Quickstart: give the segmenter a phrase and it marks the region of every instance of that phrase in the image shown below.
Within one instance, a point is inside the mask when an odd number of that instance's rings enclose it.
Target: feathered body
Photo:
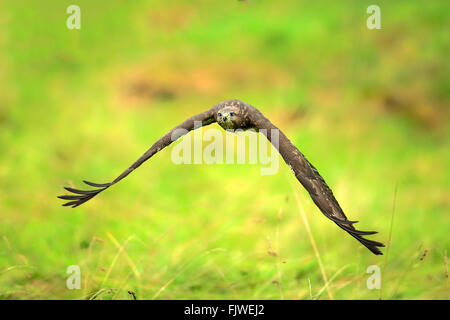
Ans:
[[[85,183],[98,189],[90,190],[80,190],[66,187],[65,189],[75,194],[59,196],[59,198],[70,201],[62,205],[76,207],[89,200],[102,191],[121,180],[155,154],[179,138],[182,134],[194,129],[195,124],[201,122],[203,126],[217,122],[224,130],[253,129],[264,134],[269,141],[276,147],[286,163],[291,169],[298,180],[308,192],[314,202],[324,215],[355,238],[376,255],[382,254],[378,247],[385,247],[382,243],[363,238],[364,235],[376,234],[374,231],[360,231],[355,229],[353,225],[357,221],[349,221],[334,196],[332,191],[317,170],[280,130],[256,108],[240,100],[232,99],[220,103],[200,114],[193,116],[174,128],[157,141],[152,147],[133,164],[112,182],[104,184],[98,184],[86,181]],[[274,136],[278,137],[277,141],[271,141]]]

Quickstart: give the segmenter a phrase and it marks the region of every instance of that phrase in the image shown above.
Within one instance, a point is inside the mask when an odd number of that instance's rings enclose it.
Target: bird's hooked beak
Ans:
[[[220,112],[218,115],[220,119],[220,121],[225,122],[230,118],[230,114],[227,112]]]

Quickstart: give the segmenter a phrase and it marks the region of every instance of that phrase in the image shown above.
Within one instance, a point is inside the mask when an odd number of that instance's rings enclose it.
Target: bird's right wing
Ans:
[[[124,178],[143,163],[153,156],[155,154],[190,131],[196,129],[196,125],[201,123],[202,126],[206,126],[215,122],[215,114],[219,105],[217,105],[212,108],[200,114],[193,116],[171,130],[152,145],[150,149],[146,152],[135,162],[127,169],[115,179],[109,183],[100,184],[87,181],[82,181],[86,184],[97,189],[87,190],[81,190],[68,187],[64,187],[64,189],[72,193],[71,195],[62,195],[57,197],[68,201],[62,205],[65,206],[70,206],[74,208],[82,204],[91,199],[98,194]]]

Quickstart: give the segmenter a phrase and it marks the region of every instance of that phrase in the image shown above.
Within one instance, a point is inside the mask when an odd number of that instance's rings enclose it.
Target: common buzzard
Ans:
[[[353,225],[357,222],[348,220],[332,192],[318,171],[279,129],[258,110],[254,107],[244,102],[234,99],[219,103],[210,109],[197,115],[193,116],[174,128],[153,144],[150,149],[146,152],[134,163],[114,180],[109,183],[100,184],[84,181],[88,185],[97,189],[89,190],[81,190],[65,187],[73,195],[64,195],[57,197],[68,201],[62,205],[74,208],[84,203],[124,178],[147,160],[189,131],[196,129],[195,125],[200,123],[204,126],[217,122],[223,129],[244,129],[254,129],[264,134],[269,141],[276,147],[299,181],[309,193],[313,201],[324,215],[360,242],[376,255],[382,254],[378,247],[385,247],[382,243],[363,238],[363,236],[378,233],[374,231],[360,231],[355,229]],[[271,141],[273,136],[278,136],[279,141]],[[272,135],[273,130],[277,131],[277,135]]]

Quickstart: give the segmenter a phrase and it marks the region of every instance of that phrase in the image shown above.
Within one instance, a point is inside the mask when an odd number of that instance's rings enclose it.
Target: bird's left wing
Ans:
[[[193,116],[171,130],[152,145],[148,151],[143,154],[140,158],[114,180],[109,183],[100,184],[87,181],[82,181],[86,184],[97,189],[87,190],[81,190],[68,187],[63,188],[72,193],[71,195],[63,195],[57,197],[68,201],[62,205],[65,206],[70,206],[74,208],[82,204],[91,199],[98,194],[124,178],[130,173],[158,152],[169,145],[176,140],[190,131],[197,128],[197,124],[204,126],[211,124],[215,122],[215,115],[218,105],[200,114]]]
[[[309,193],[313,201],[325,216],[334,222],[340,227],[360,242],[376,255],[383,254],[377,247],[385,247],[382,243],[363,238],[363,235],[370,235],[378,232],[372,231],[362,231],[356,230],[352,225],[358,221],[349,221],[334,196],[331,190],[326,183],[317,170],[280,130],[274,125],[259,111],[255,107],[248,106],[247,111],[247,115],[253,127],[265,135],[270,142],[275,146],[296,177]]]

